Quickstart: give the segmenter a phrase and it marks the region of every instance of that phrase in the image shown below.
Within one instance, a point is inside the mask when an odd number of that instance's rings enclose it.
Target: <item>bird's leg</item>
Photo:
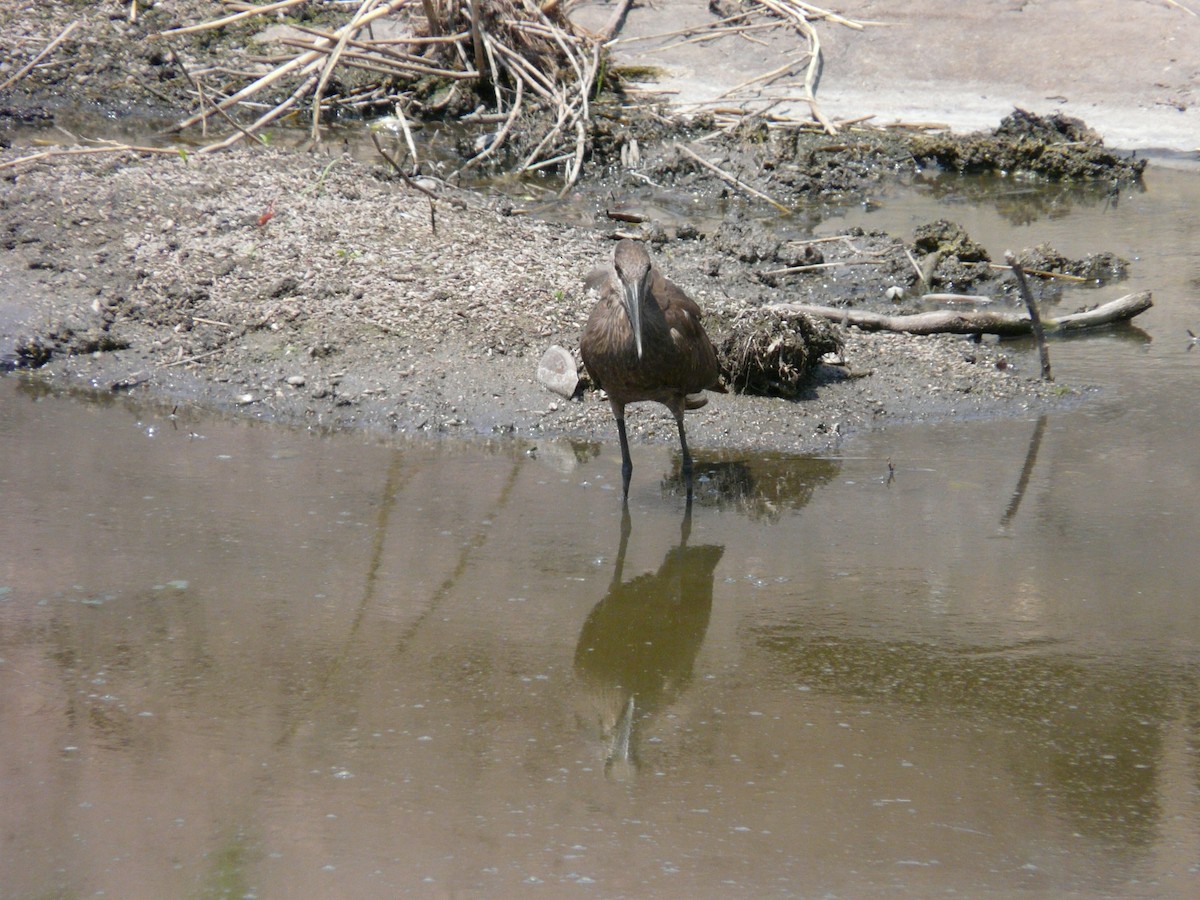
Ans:
[[[687,445],[682,411],[676,414],[677,423],[682,453],[682,462],[681,469],[685,480],[687,500],[690,507],[693,491],[693,461]]]
[[[632,472],[632,463],[627,436],[623,405],[619,406],[613,402],[613,410],[616,421],[622,458],[623,497],[627,499]]]
[[[631,533],[631,519],[627,504],[623,504],[620,528],[620,536],[610,591],[614,590],[620,586],[623,576],[623,571],[628,544]]]

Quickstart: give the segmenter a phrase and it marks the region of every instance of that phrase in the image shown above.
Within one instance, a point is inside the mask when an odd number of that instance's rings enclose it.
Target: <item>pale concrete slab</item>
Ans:
[[[825,115],[836,120],[873,114],[878,125],[899,121],[944,123],[957,132],[992,128],[1016,106],[1044,115],[1058,111],[1084,120],[1113,147],[1200,152],[1200,0],[1002,0],[984,3],[961,0],[845,0],[829,8],[850,20],[881,23],[854,29],[827,21],[815,21],[822,45],[823,64],[816,95]],[[634,4],[613,50],[618,63],[661,67],[665,76],[654,85],[680,106],[714,103],[724,91],[795,59],[794,74],[757,91],[731,95],[727,101],[802,96],[803,77],[802,40],[782,30],[725,36],[708,42],[680,44],[681,37],[630,40],[717,21],[706,0],[657,0]],[[614,0],[582,0],[570,13],[584,27],[599,28],[612,15]],[[792,100],[776,108],[802,114],[805,106]]]

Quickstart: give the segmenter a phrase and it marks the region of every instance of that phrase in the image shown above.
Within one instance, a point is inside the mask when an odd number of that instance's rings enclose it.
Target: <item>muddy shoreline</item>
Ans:
[[[324,429],[356,428],[385,433],[613,440],[608,405],[593,391],[571,401],[548,392],[535,378],[538,359],[552,343],[575,350],[589,309],[581,278],[612,251],[611,237],[631,232],[651,243],[660,266],[699,301],[717,333],[746,309],[784,300],[906,311],[922,308],[912,256],[927,264],[928,288],[1012,294],[1003,277],[957,246],[920,247],[920,236],[853,233],[831,246],[778,236],[758,203],[685,156],[678,145],[712,129],[701,116],[664,129],[661,115],[637,117],[615,102],[594,139],[590,190],[645,221],[613,221],[601,215],[586,229],[527,217],[511,195],[460,192],[437,184],[438,202],[398,179],[381,160],[363,162],[327,144],[312,152],[246,147],[216,154],[56,156],[0,170],[0,232],[7,248],[0,265],[0,351],[47,384],[144,397]],[[869,333],[844,328],[844,353],[819,365],[800,400],[724,395],[696,414],[688,434],[696,448],[827,451],[858,430],[894,423],[1014,413],[1080,400],[1087,386],[1040,383],[1035,358],[1022,343]],[[866,186],[936,168],[972,172],[988,166],[1084,182],[1085,203],[1136,184],[1142,163],[1107,150],[1077,122],[1014,115],[1016,132],[956,137],[854,129],[834,140],[815,132],[779,135],[757,122],[704,148],[722,169],[760,173],[759,181],[797,211],[788,226],[801,234],[820,221],[822,206],[861,196]],[[664,191],[727,210],[719,226],[703,230],[653,215],[653,199]],[[630,414],[631,438],[674,442],[674,428],[665,410],[643,404]],[[0,151],[0,165],[30,154],[20,145]],[[84,84],[103,84],[103,70],[87,70]],[[1121,277],[1115,263],[1091,281]],[[1050,121],[1049,145],[1031,143]]]
[[[551,394],[535,380],[537,361],[551,343],[575,349],[590,307],[579,276],[612,251],[609,234],[439,203],[432,231],[428,200],[352,161],[288,153],[240,150],[204,159],[58,160],[23,173],[5,186],[0,221],[11,242],[2,277],[9,295],[28,311],[17,341],[39,366],[31,376],[65,386],[134,394],[321,428],[363,428],[412,434],[511,435],[536,439],[550,434],[609,441],[613,432],[608,408],[594,392],[572,402]],[[737,395],[716,397],[694,425],[696,446],[812,451],[827,449],[858,428],[892,422],[1011,412],[1062,401],[1079,387],[1041,385],[1031,354],[1013,344],[847,331],[843,359],[820,367],[801,401]],[[655,246],[659,263],[694,294],[712,320],[745,308],[746,292],[776,294],[779,288],[722,273],[741,265],[711,251],[708,240],[674,240]],[[673,427],[664,410],[644,406],[631,420],[632,434],[673,441]],[[274,216],[258,224],[274,201]]]

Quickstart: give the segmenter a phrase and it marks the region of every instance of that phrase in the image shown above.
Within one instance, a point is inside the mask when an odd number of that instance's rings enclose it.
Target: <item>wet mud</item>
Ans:
[[[628,103],[614,78],[612,91],[596,102],[580,195],[599,199],[591,222],[574,228],[533,220],[523,200],[555,189],[552,173],[471,193],[439,181],[464,159],[427,161],[420,190],[379,157],[363,162],[329,144],[307,152],[247,148],[205,157],[137,155],[53,156],[0,169],[0,238],[9,254],[2,275],[18,315],[5,326],[0,353],[5,366],[36,370],[51,381],[102,391],[144,391],[165,399],[325,427],[363,427],[422,433],[605,436],[612,426],[597,395],[561,401],[535,383],[536,361],[551,343],[575,350],[589,308],[581,277],[611,253],[610,237],[633,236],[650,243],[663,270],[702,303],[709,332],[725,344],[727,382],[746,393],[806,401],[741,398],[714,404],[697,439],[818,450],[873,422],[1000,412],[1070,399],[1084,386],[1047,387],[1018,351],[991,342],[862,333],[839,326],[773,319],[762,308],[781,301],[903,312],[927,308],[930,292],[964,292],[1017,303],[1012,277],[952,221],[934,222],[905,236],[851,229],[833,239],[810,237],[825,213],[843,203],[868,202],[872,186],[948,170],[1070,182],[1092,203],[1137,186],[1145,162],[1109,151],[1083,122],[1016,111],[990,133],[957,136],[855,126],[834,137],[813,128],[778,128],[753,116],[726,130],[704,115],[683,119],[664,108]],[[160,116],[183,89],[171,52],[127,46],[133,30],[168,28],[166,3],[148,8],[142,21],[88,29],[88,41],[108,40],[121,51],[53,68],[0,105],[0,122],[55,128],[63,90],[77,103],[91,98],[132,114],[132,97],[156,79]],[[1058,273],[1092,285],[1119,278],[1129,266],[1100,247],[1085,260],[1068,260],[1046,246],[1026,252],[1039,294],[1059,296]],[[232,29],[188,37],[190,52],[249,53]],[[718,216],[659,215],[654,200],[666,196],[677,206],[722,210]],[[432,134],[453,110],[430,101],[426,131]],[[633,430],[644,438],[670,437],[654,417]],[[30,154],[20,146],[3,151],[0,166]],[[497,177],[519,146],[491,160]],[[479,147],[469,134],[454,146],[467,155]]]

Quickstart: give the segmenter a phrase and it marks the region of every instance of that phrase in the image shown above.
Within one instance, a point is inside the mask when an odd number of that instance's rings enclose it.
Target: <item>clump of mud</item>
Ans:
[[[792,398],[800,396],[815,367],[826,354],[842,352],[842,339],[831,323],[800,313],[783,313],[766,307],[749,310],[735,320],[729,332],[721,336],[715,343],[724,381],[737,393]]]
[[[1059,114],[1042,117],[1017,108],[991,133],[920,135],[911,138],[911,151],[915,160],[922,166],[934,165],[960,173],[998,172],[1034,175],[1054,180],[1111,180],[1115,182],[1134,182],[1140,179],[1146,164],[1145,160],[1124,156],[1104,147],[1102,140],[1080,120]]]
[[[110,331],[106,324],[86,324],[78,321],[78,317],[65,317],[55,323],[47,326],[43,332],[24,336],[18,339],[11,356],[7,355],[0,359],[0,370],[16,368],[39,368],[45,365],[56,355],[73,356],[110,352],[126,349],[131,345],[130,341]]]
[[[969,291],[982,297],[992,292],[1011,293],[1015,284],[1006,267],[993,264],[987,250],[973,239],[959,224],[944,219],[916,227],[914,235],[913,249],[922,273],[920,279],[926,288],[965,293]],[[1028,276],[1031,289],[1038,300],[1058,299],[1063,282],[1098,287],[1127,277],[1130,262],[1109,251],[1091,253],[1079,259],[1069,258],[1046,243],[1018,254],[1017,259]]]
[[[1090,284],[1099,286],[1124,279],[1128,275],[1129,261],[1109,251],[1090,253],[1079,259],[1073,259],[1064,255],[1048,244],[1042,244],[1024,251],[1019,256],[1019,261],[1025,269],[1037,273],[1042,272],[1065,275],[1081,279]]]
[[[950,290],[963,291],[993,275],[990,268],[991,258],[986,249],[971,238],[961,226],[944,219],[916,227],[914,238],[914,248],[918,254],[924,255],[921,265],[923,280],[930,286],[938,286]]]

